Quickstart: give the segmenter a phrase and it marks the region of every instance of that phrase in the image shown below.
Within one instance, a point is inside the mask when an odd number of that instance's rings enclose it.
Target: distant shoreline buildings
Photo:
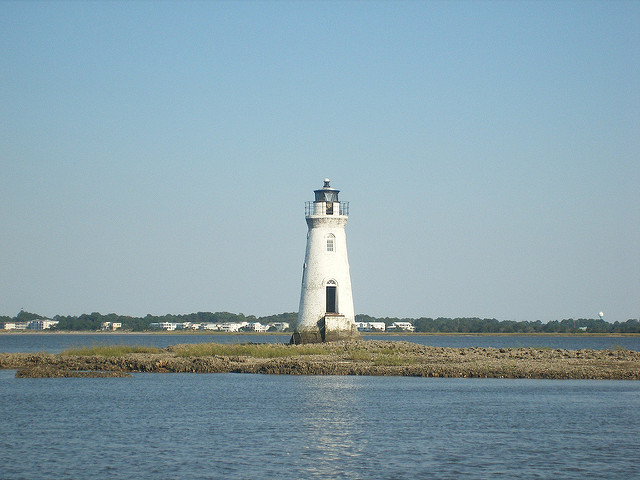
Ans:
[[[181,330],[203,330],[227,332],[238,332],[242,331],[261,332],[266,332],[270,331],[283,332],[290,327],[288,322],[276,322],[264,325],[259,322],[242,322],[236,323],[232,322],[214,323],[200,323],[184,322],[180,323],[166,322],[154,322],[149,325],[149,329],[156,330],[172,331]]]
[[[57,316],[49,318],[37,314],[21,311],[16,317],[0,316],[0,332],[19,331],[100,332],[198,331],[207,332],[291,332],[297,318],[296,313],[286,313],[258,318],[252,315],[246,317],[242,314],[201,312],[192,314],[137,317],[122,316],[114,314],[104,315],[94,313],[71,317]],[[624,322],[617,321],[610,323],[601,318],[593,319],[566,319],[544,323],[540,321],[516,321],[476,318],[379,318],[361,314],[357,318],[354,326],[359,332],[370,333],[438,333],[443,334],[456,333],[479,334],[627,334],[640,334],[640,319],[630,319]]]
[[[267,324],[262,324],[259,322],[246,322],[200,323],[184,322],[180,323],[168,322],[155,322],[148,325],[150,330],[177,331],[183,330],[201,331],[205,330],[209,331],[232,332],[285,332],[289,327],[289,323],[285,322],[275,322]],[[0,329],[7,330],[49,330],[60,322],[56,320],[46,319],[45,318],[28,321],[15,321],[0,323]],[[116,331],[122,329],[122,322],[102,322],[100,331]]]
[[[44,330],[51,329],[51,327],[57,325],[60,321],[43,318],[27,321],[16,321],[6,322],[2,325],[4,330]]]
[[[149,330],[178,331],[183,331],[187,330],[198,331],[241,332],[284,332],[289,328],[290,324],[286,322],[273,322],[265,325],[259,322],[248,322],[200,323],[186,322],[154,322],[149,324]],[[383,322],[356,322],[357,330],[363,332],[405,331],[410,332],[416,331],[414,325],[409,322],[394,322],[388,326]],[[7,322],[0,324],[4,330],[47,330],[58,324],[60,321],[43,318],[20,322],[19,321]],[[100,331],[116,331],[122,329],[122,322],[102,322]]]
[[[387,326],[384,322],[377,322],[355,322],[359,332],[382,332],[389,331],[396,332],[400,331],[413,332],[415,331],[415,326],[410,322],[402,321],[394,322]]]
[[[265,325],[259,322],[244,322],[201,323],[185,322],[154,322],[149,324],[149,330],[178,331],[183,331],[187,330],[198,331],[243,332],[285,332],[291,325],[286,322],[273,322]],[[415,332],[415,326],[409,322],[394,322],[388,326],[383,322],[355,322],[359,332],[375,332],[398,331]],[[57,320],[41,318],[29,321],[19,322],[7,322],[0,324],[4,330],[47,330],[58,324]],[[122,329],[122,322],[102,322],[100,331],[116,331]]]

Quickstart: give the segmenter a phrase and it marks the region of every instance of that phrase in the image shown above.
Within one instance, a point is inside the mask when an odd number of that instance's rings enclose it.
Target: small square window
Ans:
[[[334,250],[334,240],[333,238],[329,238],[328,240],[327,238],[327,251],[329,252],[333,252]]]

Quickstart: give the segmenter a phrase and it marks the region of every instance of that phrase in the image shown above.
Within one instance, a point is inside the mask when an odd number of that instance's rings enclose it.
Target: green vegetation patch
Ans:
[[[153,347],[134,345],[96,345],[89,347],[84,346],[68,349],[62,352],[61,355],[86,356],[95,356],[116,357],[123,356],[128,354],[137,353],[156,354],[161,352],[161,349]]]
[[[186,344],[170,346],[167,350],[180,357],[195,357],[212,356],[268,358],[289,357],[316,355],[327,355],[341,357],[353,361],[372,361],[377,365],[393,366],[415,363],[415,359],[404,357],[402,348],[385,345],[379,345],[367,348],[354,344],[333,343],[296,345],[282,344],[255,344],[251,343],[239,344],[204,343],[200,344]]]
[[[373,361],[374,361],[374,365],[381,366],[399,366],[412,364],[416,364],[416,359],[412,358],[403,358],[397,355],[382,354],[376,356]]]
[[[359,349],[349,352],[348,357],[350,360],[357,361],[371,361],[372,359],[372,354],[369,352],[363,349]]]
[[[318,345],[297,345],[275,344],[233,344],[203,343],[201,344],[191,344],[175,345],[167,348],[169,351],[181,357],[220,356],[246,356],[260,358],[266,358],[289,357],[303,355],[316,355],[329,353],[325,347]]]
[[[387,355],[394,355],[398,354],[401,349],[394,345],[389,345],[391,346],[386,346],[378,348],[377,351],[378,354]]]

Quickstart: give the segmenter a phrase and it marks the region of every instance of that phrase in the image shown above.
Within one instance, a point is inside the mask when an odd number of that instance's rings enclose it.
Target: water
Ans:
[[[182,343],[206,343],[210,342],[225,343],[288,343],[292,334],[271,334],[267,335],[253,334],[169,334],[165,333],[147,334],[89,333],[62,334],[58,333],[12,333],[0,335],[0,352],[40,352],[57,353],[73,347],[113,344],[142,345],[163,348],[167,346]],[[629,350],[640,351],[640,336],[553,336],[515,335],[511,336],[437,335],[363,335],[364,339],[407,341],[424,345],[443,347],[490,347],[495,348],[540,347],[570,349],[613,349],[621,347]]]
[[[138,374],[126,379],[15,379],[12,371],[0,371],[0,477],[7,480],[27,478],[196,479],[229,478],[330,479],[341,478],[366,479],[464,478],[469,479],[582,479],[639,478],[640,469],[637,459],[640,425],[640,382],[406,378],[402,377],[306,376],[271,376],[228,374]]]
[[[59,333],[13,333],[9,334],[0,334],[0,352],[14,353],[19,352],[36,352],[59,353],[66,349],[86,346],[119,344],[128,345],[137,345],[164,348],[170,345],[186,343],[190,344],[215,342],[216,343],[287,343],[291,337],[291,334],[275,335],[243,334],[166,334],[162,333],[136,334],[102,333],[75,333],[71,334]]]

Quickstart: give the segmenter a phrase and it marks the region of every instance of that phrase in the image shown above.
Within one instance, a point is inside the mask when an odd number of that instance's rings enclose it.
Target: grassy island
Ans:
[[[552,379],[613,379],[640,380],[640,353],[623,349],[607,350],[572,350],[541,348],[453,348],[424,346],[408,342],[367,340],[360,341],[302,345],[268,344],[223,344],[215,343],[174,345],[163,349],[120,345],[73,349],[57,354],[35,353],[0,353],[0,368],[17,370],[16,377],[128,376],[135,372],[248,373],[310,375],[361,375],[439,377],[525,378]]]

